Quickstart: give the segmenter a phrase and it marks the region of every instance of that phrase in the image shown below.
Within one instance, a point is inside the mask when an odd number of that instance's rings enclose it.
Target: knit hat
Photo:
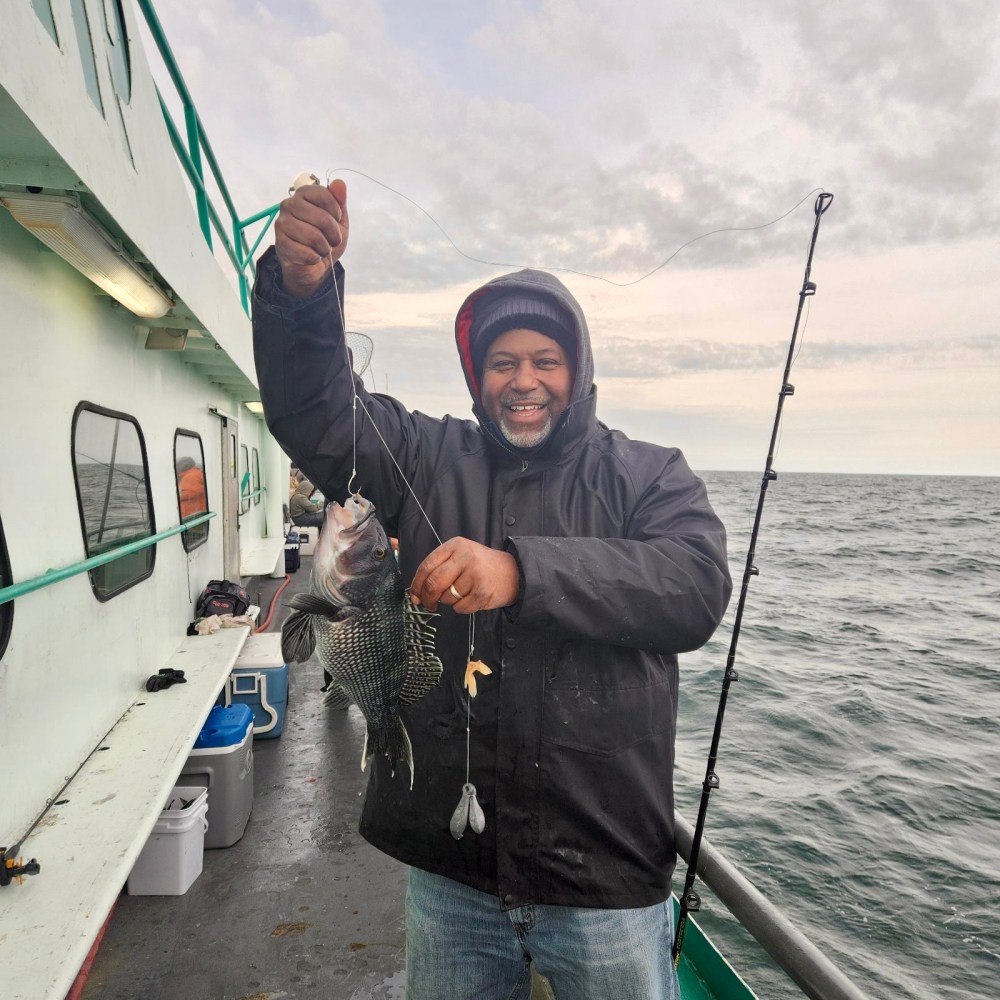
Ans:
[[[486,354],[491,343],[501,334],[513,329],[529,329],[554,339],[562,346],[570,362],[576,366],[577,338],[573,316],[549,295],[520,288],[497,296],[477,305],[470,331],[470,343],[474,373],[481,376]]]

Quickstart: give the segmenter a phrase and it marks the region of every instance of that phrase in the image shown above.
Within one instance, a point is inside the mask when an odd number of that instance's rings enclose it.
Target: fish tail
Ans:
[[[400,716],[394,715],[388,724],[377,728],[368,727],[366,734],[362,760],[362,770],[366,767],[368,761],[371,757],[383,754],[387,757],[394,773],[398,762],[404,759],[410,771],[410,787],[412,791],[414,767],[411,740]]]

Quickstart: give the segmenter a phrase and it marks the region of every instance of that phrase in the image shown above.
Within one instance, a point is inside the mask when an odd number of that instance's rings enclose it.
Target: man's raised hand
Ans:
[[[299,187],[287,198],[282,201],[275,225],[275,250],[281,267],[283,291],[296,298],[305,298],[316,292],[336,261],[340,259],[346,249],[349,233],[346,183],[336,178],[329,185],[309,184]]]

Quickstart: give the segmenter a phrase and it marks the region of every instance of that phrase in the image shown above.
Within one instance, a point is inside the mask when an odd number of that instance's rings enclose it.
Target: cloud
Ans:
[[[612,336],[603,339],[595,351],[598,372],[605,377],[632,379],[660,378],[683,372],[756,371],[782,371],[788,355],[788,343],[724,343],[717,341],[694,340],[677,343]],[[794,369],[825,370],[855,366],[874,368],[951,368],[968,365],[1000,367],[1000,342],[992,335],[915,343],[911,340],[894,342],[822,341],[801,341],[793,362]]]
[[[789,291],[807,251],[815,190],[825,187],[837,196],[824,221],[821,247],[822,323],[808,328],[796,366],[848,391],[839,375],[875,370],[909,388],[915,372],[945,372],[927,420],[942,409],[957,371],[993,372],[998,288],[990,263],[998,258],[1000,191],[992,175],[1000,156],[1000,6],[992,1],[852,0],[821,6],[786,0],[759,6],[721,3],[678,8],[643,0],[510,0],[492,5],[436,0],[418,6],[363,0],[344,6],[313,0],[263,0],[251,6],[228,0],[160,0],[157,9],[241,211],[248,215],[278,201],[295,173],[348,168],[353,241],[348,253],[348,309],[376,339],[374,367],[428,412],[468,408],[450,337],[454,309],[467,291],[503,270],[532,265],[555,271],[585,299],[595,338],[599,377],[625,384],[715,376],[709,390],[727,397],[731,379],[781,369],[786,349],[772,333],[790,325]],[[970,441],[982,433],[982,420],[969,418]]]
[[[829,222],[841,247],[856,253],[895,245],[955,240],[996,230],[1000,205],[989,171],[997,160],[1000,106],[995,81],[1000,12],[986,0],[939,6],[920,0],[901,18],[896,4],[850,1],[818,9],[791,2],[762,12],[714,8],[673,13],[646,3],[510,3],[460,13],[454,4],[432,4],[421,20],[370,0],[341,9],[306,3],[247,6],[174,0],[160,14],[180,36],[176,49],[211,132],[234,151],[235,182],[257,208],[280,197],[289,177],[300,169],[355,168],[399,193],[355,175],[352,190],[359,203],[358,280],[425,289],[447,279],[459,260],[440,228],[468,255],[504,265],[537,264],[634,279],[700,234],[769,223],[819,185],[837,193],[837,211]],[[802,239],[796,226],[778,223],[765,241],[732,231],[697,241],[682,250],[685,265],[709,267],[799,254]],[[247,51],[256,52],[249,85],[219,88],[219,74],[247,80]]]

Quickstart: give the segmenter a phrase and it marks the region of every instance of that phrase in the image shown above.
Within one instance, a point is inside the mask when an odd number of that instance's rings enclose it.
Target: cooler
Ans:
[[[208,849],[229,847],[243,836],[251,812],[253,800],[253,753],[252,736],[254,720],[253,710],[245,703],[227,707],[216,705],[212,709],[181,772],[185,784],[202,786],[208,790],[207,828],[204,845]]]
[[[178,786],[173,789],[169,799],[136,861],[126,883],[128,894],[133,895],[183,895],[202,871],[207,804],[207,789],[198,787]]]
[[[281,735],[286,711],[288,694],[288,666],[284,663],[280,647],[281,639],[280,632],[249,635],[228,679],[224,694],[226,707],[233,704],[244,704],[250,707],[254,715],[253,732],[255,738],[275,738]]]
[[[298,536],[299,550],[300,556],[311,556],[314,554],[320,531],[319,527],[315,526],[300,526],[295,529]]]

